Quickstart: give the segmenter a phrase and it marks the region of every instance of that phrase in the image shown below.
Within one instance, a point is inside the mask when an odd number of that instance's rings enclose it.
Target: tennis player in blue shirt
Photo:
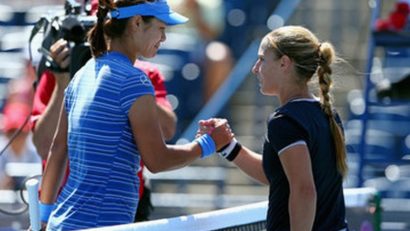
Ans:
[[[165,30],[167,26],[187,22],[187,18],[172,11],[165,1],[118,0],[114,2],[110,0],[99,1],[96,25],[91,29],[89,36],[93,57],[75,75],[66,89],[64,102],[62,106],[57,130],[50,151],[48,162],[42,179],[40,203],[41,220],[48,230],[74,230],[129,223],[133,221],[139,197],[138,192],[139,184],[137,173],[141,157],[149,170],[154,173],[185,166],[200,157],[205,158],[231,141],[233,136],[225,120],[220,120],[213,132],[199,137],[193,142],[182,145],[166,145],[162,137],[156,105],[153,87],[149,79],[143,71],[133,66],[138,56],[153,57],[166,37]],[[58,196],[58,191],[68,158],[70,171],[67,182]]]

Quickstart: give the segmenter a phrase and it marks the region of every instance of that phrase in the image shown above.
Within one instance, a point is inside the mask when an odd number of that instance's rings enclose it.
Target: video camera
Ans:
[[[63,16],[49,16],[43,17],[37,22],[32,31],[30,38],[30,42],[37,33],[41,31],[44,33],[44,37],[38,50],[42,55],[39,63],[37,67],[37,76],[41,76],[45,69],[49,69],[56,72],[70,72],[71,78],[91,57],[91,52],[90,47],[86,40],[87,32],[96,24],[96,17],[90,16],[89,15],[90,4],[85,1],[84,5],[72,0],[66,0],[64,7],[65,13]],[[49,52],[51,45],[61,38],[68,41],[71,52],[71,59],[69,69],[61,69],[52,59]]]

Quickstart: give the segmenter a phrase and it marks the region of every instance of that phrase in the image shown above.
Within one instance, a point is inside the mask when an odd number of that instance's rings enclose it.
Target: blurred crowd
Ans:
[[[20,78],[11,80],[8,84],[8,96],[5,102],[2,113],[1,120],[0,148],[2,152],[0,156],[0,189],[10,189],[17,190],[24,187],[22,184],[24,177],[19,175],[15,175],[16,168],[21,168],[17,165],[13,165],[11,164],[26,163],[40,163],[40,158],[31,140],[30,130],[31,126],[30,119],[33,96],[32,83],[34,79],[33,71],[29,66],[26,70],[25,75]]]

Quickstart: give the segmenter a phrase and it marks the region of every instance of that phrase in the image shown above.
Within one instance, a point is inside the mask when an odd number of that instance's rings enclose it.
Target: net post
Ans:
[[[36,231],[42,230],[41,229],[41,225],[40,218],[39,214],[40,214],[39,208],[38,193],[39,180],[37,179],[31,179],[26,182],[26,186],[28,194],[29,211],[29,215],[31,227],[31,230]]]

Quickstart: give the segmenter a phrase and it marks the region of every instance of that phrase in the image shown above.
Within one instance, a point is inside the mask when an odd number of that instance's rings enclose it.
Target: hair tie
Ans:
[[[106,6],[99,5],[98,8],[97,15],[96,13],[97,17],[97,21],[100,22],[102,22],[106,20],[107,19],[109,18],[107,16],[108,10]]]
[[[318,63],[319,65],[323,65],[325,63],[325,59],[324,61],[320,48],[321,49],[322,42],[321,44],[320,42],[317,48],[318,59]]]

